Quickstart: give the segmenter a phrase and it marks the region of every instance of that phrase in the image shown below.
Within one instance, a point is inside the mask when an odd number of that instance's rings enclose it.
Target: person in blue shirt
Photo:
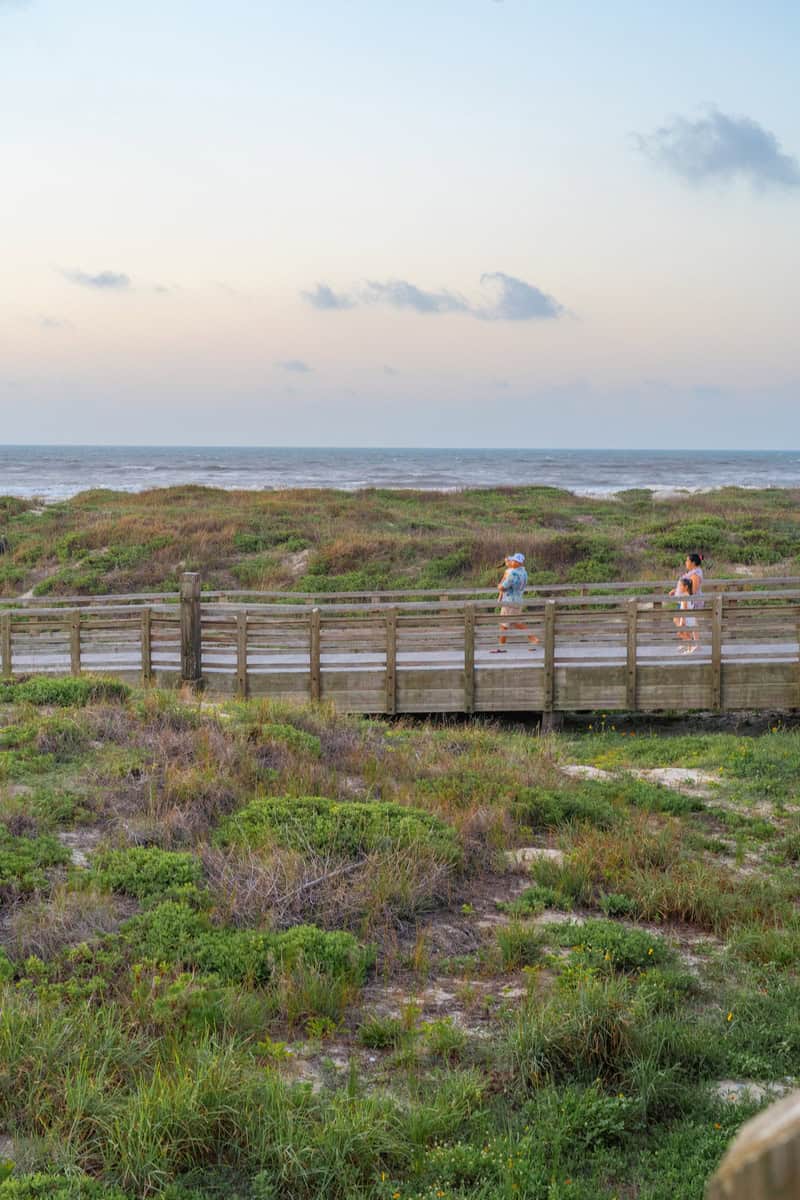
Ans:
[[[498,600],[501,606],[501,616],[519,616],[522,612],[524,593],[529,579],[524,565],[525,556],[519,552],[505,558],[505,572],[498,586]],[[527,628],[523,622],[501,622],[497,648],[490,652],[495,653],[506,653],[507,634],[509,627],[522,630]],[[528,640],[531,650],[539,640],[536,635],[529,633]]]

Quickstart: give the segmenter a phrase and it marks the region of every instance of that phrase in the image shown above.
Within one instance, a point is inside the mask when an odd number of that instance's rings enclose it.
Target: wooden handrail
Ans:
[[[353,591],[329,591],[307,592],[282,590],[222,589],[202,591],[201,599],[205,602],[248,597],[260,602],[274,601],[297,604],[310,602],[323,603],[378,598],[379,602],[406,596],[421,596],[459,598],[478,598],[496,594],[496,587],[475,586],[470,588],[446,588],[364,589]],[[71,596],[0,597],[0,607],[20,606],[24,608],[101,606],[125,604],[178,603],[179,591]],[[660,580],[575,582],[529,585],[528,594],[530,598],[575,593],[584,599],[599,592],[605,595],[617,592],[658,591],[671,588],[677,579],[677,575]],[[719,591],[744,592],[790,588],[800,589],[800,576],[776,577],[745,577],[706,579],[703,586],[707,594]]]

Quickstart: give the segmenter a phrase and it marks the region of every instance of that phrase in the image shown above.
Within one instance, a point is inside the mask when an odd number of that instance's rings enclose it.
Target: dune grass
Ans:
[[[182,570],[198,570],[209,587],[292,588],[316,591],[485,585],[495,582],[498,564],[510,548],[526,553],[534,583],[671,577],[688,552],[703,551],[717,576],[735,571],[797,573],[800,560],[800,493],[786,489],[724,489],[692,497],[691,517],[687,519],[685,498],[657,499],[649,491],[631,490],[606,499],[591,499],[548,487],[495,488],[450,494],[373,490],[351,493],[329,491],[235,492],[187,485],[132,494],[95,490],[43,508],[34,503],[0,498],[0,531],[10,545],[0,564],[0,595],[15,595],[32,588],[37,595],[54,595],[175,589]]]
[[[470,1198],[697,1200],[724,1147],[755,1104],[720,1099],[714,1085],[724,1078],[779,1085],[800,1075],[800,1004],[796,778],[800,733],[782,727],[756,737],[709,733],[671,737],[595,730],[543,737],[502,725],[374,721],[338,716],[331,708],[231,702],[224,710],[157,692],[51,691],[46,702],[34,691],[5,697],[0,713],[0,1132],[14,1139],[17,1167],[0,1165],[0,1200],[218,1200],[362,1200]],[[717,780],[710,794],[673,790],[628,770],[695,765]],[[504,852],[522,845],[549,850],[522,877]],[[567,777],[560,767],[580,760],[613,772],[601,780]]]

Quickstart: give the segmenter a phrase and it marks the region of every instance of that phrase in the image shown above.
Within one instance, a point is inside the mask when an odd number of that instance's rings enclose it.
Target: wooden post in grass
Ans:
[[[12,653],[11,630],[11,611],[4,611],[0,616],[0,668],[3,678],[10,679],[12,675]]]
[[[712,603],[712,628],[711,661],[712,685],[711,707],[715,711],[720,711],[722,706],[722,688],[721,671],[723,596],[720,592],[713,596]]]
[[[637,634],[638,600],[631,599],[626,602],[627,624],[626,679],[626,706],[629,712],[634,712],[636,708],[637,692]]]
[[[248,691],[247,656],[247,612],[243,610],[236,613],[237,649],[236,661],[237,665],[237,694],[243,699],[247,697]]]
[[[200,577],[198,573],[186,572],[181,575],[180,596],[181,647],[181,682],[193,685],[199,684],[202,679],[202,650],[200,588]]]
[[[321,616],[319,607],[313,607],[310,616],[310,699],[315,702],[320,700],[321,687]]]
[[[71,675],[75,676],[79,676],[81,672],[81,653],[80,610],[76,609],[70,614],[69,621],[70,667]]]
[[[543,705],[542,728],[543,732],[550,732],[557,728],[560,722],[558,717],[554,710],[555,674],[555,634],[556,600],[546,600],[544,607],[544,653],[543,676]]]
[[[394,606],[387,610],[385,615],[386,633],[386,649],[385,653],[386,661],[385,686],[385,710],[387,714],[395,714],[397,702],[397,677],[396,673],[397,651],[397,610]]]
[[[466,604],[464,618],[464,712],[473,714],[475,703],[475,636],[476,614],[475,603]]]
[[[800,1195],[800,1091],[794,1091],[746,1123],[734,1139],[706,1190],[706,1200],[796,1200]]]
[[[147,685],[152,680],[152,660],[151,635],[152,611],[149,606],[144,606],[141,612],[141,677],[143,685]]]

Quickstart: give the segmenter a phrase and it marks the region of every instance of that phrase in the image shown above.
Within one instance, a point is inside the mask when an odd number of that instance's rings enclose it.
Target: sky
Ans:
[[[0,442],[27,443],[433,446],[800,448],[800,106],[797,83],[800,7],[792,0],[686,2],[493,0],[168,0],[0,0],[0,127],[2,131],[0,322]]]

